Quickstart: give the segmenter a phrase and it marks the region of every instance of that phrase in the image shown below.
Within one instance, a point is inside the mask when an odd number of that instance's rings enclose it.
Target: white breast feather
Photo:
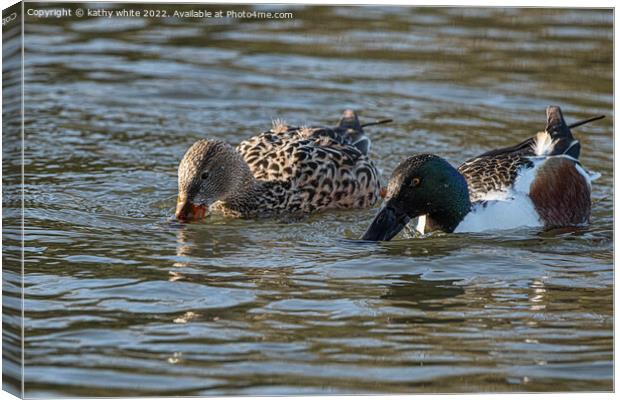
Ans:
[[[546,161],[546,157],[532,158],[533,167],[525,167],[519,171],[518,176],[512,187],[503,192],[493,192],[489,196],[485,196],[486,204],[479,203],[474,205],[472,209],[457,227],[454,232],[479,232],[491,230],[507,230],[522,227],[540,227],[544,225],[535,209],[534,205],[529,196],[530,187],[536,176],[538,168]]]
[[[415,229],[418,233],[423,234],[425,233],[426,219],[426,215],[422,215],[417,218],[415,222]]]
[[[519,194],[509,201],[489,201],[485,205],[478,203],[472,209],[465,217],[455,230],[456,233],[467,232],[481,232],[491,230],[505,230],[514,229],[520,227],[538,227],[543,226],[530,198],[521,194]]]
[[[489,191],[485,193],[478,197],[477,196],[477,200],[490,201],[501,201],[508,200],[512,198],[510,192],[506,190],[500,190],[496,191]]]

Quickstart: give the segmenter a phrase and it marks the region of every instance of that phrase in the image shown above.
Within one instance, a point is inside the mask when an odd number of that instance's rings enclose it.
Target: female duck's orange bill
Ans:
[[[188,201],[178,201],[177,204],[176,212],[175,214],[177,219],[181,221],[192,221],[201,219],[206,216],[207,208],[205,205],[197,205],[192,203]]]
[[[381,198],[385,198],[387,194],[387,187],[381,187],[380,190],[380,194]]]

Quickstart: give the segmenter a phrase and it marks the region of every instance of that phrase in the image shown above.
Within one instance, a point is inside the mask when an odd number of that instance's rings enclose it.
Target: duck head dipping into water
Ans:
[[[222,141],[205,139],[197,141],[185,153],[178,170],[178,196],[176,216],[179,220],[188,221],[202,218],[210,211],[217,212],[229,217],[246,218],[270,216],[289,213],[300,215],[332,208],[363,208],[372,206],[378,200],[380,192],[379,173],[369,157],[370,141],[362,129],[366,126],[389,122],[384,120],[362,125],[353,110],[345,110],[336,128],[316,127],[293,127],[280,120],[274,121],[272,129],[245,141],[235,148]]]
[[[478,232],[486,230],[512,229],[525,226],[550,228],[588,224],[591,210],[591,181],[599,176],[589,172],[579,163],[580,144],[573,136],[570,129],[603,117],[597,117],[575,123],[569,126],[565,122],[559,107],[551,106],[547,108],[547,125],[545,131],[515,146],[491,151],[469,160],[456,169],[445,160],[433,154],[419,154],[406,159],[394,170],[388,185],[384,204],[361,239],[375,241],[390,240],[400,232],[411,219],[417,218],[416,230],[421,233],[436,230],[447,232]]]

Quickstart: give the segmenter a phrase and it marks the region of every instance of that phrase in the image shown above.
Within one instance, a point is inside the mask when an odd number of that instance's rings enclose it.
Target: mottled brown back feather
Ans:
[[[265,200],[264,208],[277,212],[299,212],[306,213],[328,208],[364,208],[372,206],[378,201],[380,188],[379,174],[371,159],[350,143],[351,138],[330,128],[320,127],[307,127],[301,128],[282,125],[240,143],[236,150],[247,163],[256,179],[266,184],[269,193],[260,193]],[[286,192],[278,195],[270,193],[284,185],[288,186]]]
[[[484,155],[467,161],[460,166],[458,170],[465,178],[468,184],[470,195],[470,201],[474,202],[483,199],[488,192],[498,191],[503,191],[513,185],[521,167],[532,165],[530,160],[518,153],[510,154],[505,153],[503,154],[486,156]]]

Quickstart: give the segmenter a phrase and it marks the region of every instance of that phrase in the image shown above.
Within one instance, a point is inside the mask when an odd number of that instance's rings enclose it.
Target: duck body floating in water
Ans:
[[[176,216],[179,220],[194,220],[204,217],[209,209],[229,217],[242,218],[265,217],[288,213],[299,215],[334,208],[365,208],[374,205],[380,197],[379,173],[369,156],[370,142],[362,127],[391,121],[387,120],[361,125],[357,116],[352,110],[346,110],[336,128],[316,127],[293,127],[279,120],[274,121],[272,129],[240,143],[236,149],[223,141],[204,139],[197,141],[185,153],[178,170],[178,197]]]
[[[476,232],[524,227],[540,227],[549,228],[582,225],[589,222],[591,207],[591,182],[600,175],[588,172],[579,162],[580,145],[569,129],[600,118],[596,117],[567,126],[559,107],[550,105],[547,109],[547,125],[545,131],[515,146],[490,151],[467,161],[456,170],[444,159],[432,154],[419,154],[406,159],[394,170],[388,185],[384,204],[363,236],[364,240],[390,240],[403,229],[410,219],[417,218],[416,230],[421,233],[437,230],[448,232]]]

